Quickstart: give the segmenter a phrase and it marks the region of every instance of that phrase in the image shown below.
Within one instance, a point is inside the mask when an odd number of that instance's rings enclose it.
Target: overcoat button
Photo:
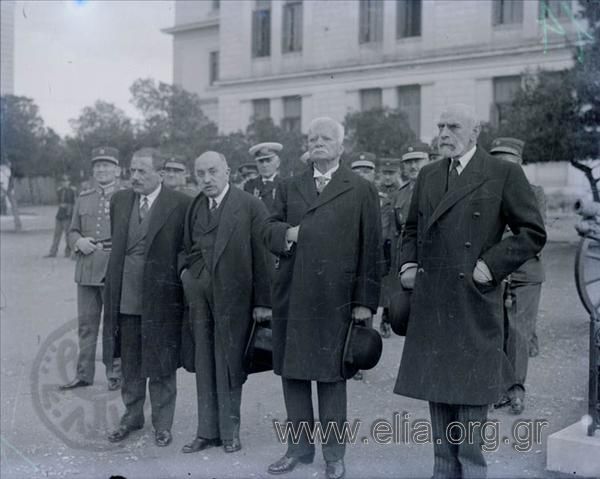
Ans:
[[[470,248],[472,244],[470,243],[472,242],[466,242],[465,245],[466,248]]]
[[[464,273],[459,273],[458,277],[460,278],[458,279],[463,279],[465,277]]]
[[[479,213],[481,212],[476,211],[473,213],[473,217],[475,218],[479,218],[481,214]]]

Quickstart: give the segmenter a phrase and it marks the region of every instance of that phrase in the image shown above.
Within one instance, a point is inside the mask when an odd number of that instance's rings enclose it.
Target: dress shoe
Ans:
[[[64,391],[65,390],[69,390],[77,388],[90,386],[92,384],[83,380],[76,378],[74,380],[68,383],[59,386],[59,389]]]
[[[530,358],[537,357],[539,354],[539,349],[538,345],[534,343],[530,343],[529,348],[529,356]]]
[[[110,392],[111,391],[119,390],[121,386],[121,379],[119,378],[109,378],[108,380],[108,384],[107,388]]]
[[[502,396],[502,397],[498,402],[494,404],[494,409],[499,409],[505,407],[509,405],[511,401],[509,397],[506,394]]]
[[[343,458],[335,461],[326,461],[326,475],[327,479],[340,479],[344,478],[345,472],[345,468]]]
[[[155,444],[160,447],[164,447],[169,445],[172,441],[172,436],[169,430],[164,430],[162,431],[155,431]]]
[[[143,426],[136,426],[134,427],[130,426],[120,425],[116,430],[109,434],[108,441],[113,443],[122,441],[132,432],[137,430],[142,429]]]
[[[382,337],[385,338],[390,338],[391,336],[391,327],[389,323],[387,322],[382,321],[380,325],[380,332]]]
[[[363,374],[361,370],[357,371],[353,377],[354,380],[361,381],[363,378]]]
[[[242,449],[241,443],[239,438],[235,438],[231,440],[227,440],[223,441],[223,446],[224,452],[229,453],[233,453],[238,451]]]
[[[510,388],[508,394],[510,401],[510,412],[513,414],[518,415],[522,413],[524,409],[525,391],[523,387],[518,385]]]
[[[277,461],[268,466],[268,472],[274,475],[283,474],[291,471],[300,463],[304,464],[308,464],[312,463],[314,459],[313,455],[309,455],[298,457],[288,457],[286,454]]]
[[[210,447],[217,447],[222,445],[222,441],[218,438],[214,439],[207,439],[199,437],[196,437],[193,441],[183,446],[182,451],[184,453],[192,453],[201,451]]]

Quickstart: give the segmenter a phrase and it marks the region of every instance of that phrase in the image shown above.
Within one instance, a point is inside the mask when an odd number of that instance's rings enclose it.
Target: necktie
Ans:
[[[148,199],[145,195],[142,199],[142,203],[140,207],[139,212],[140,222],[144,220],[144,219],[147,215],[149,210],[149,206]]]
[[[214,198],[210,198],[209,210],[211,214],[213,214],[217,208],[217,206],[218,206],[216,201]]]
[[[455,188],[457,182],[459,177],[459,174],[457,169],[459,164],[459,159],[457,158],[453,158],[455,159],[451,159],[451,164],[449,173],[448,178],[448,186],[447,190],[450,191]]]
[[[320,176],[315,178],[316,184],[317,194],[321,194],[324,189],[327,185],[329,181],[328,177]]]

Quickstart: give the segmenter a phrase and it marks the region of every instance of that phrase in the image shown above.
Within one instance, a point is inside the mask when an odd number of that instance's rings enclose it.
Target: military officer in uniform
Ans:
[[[77,285],[78,328],[79,352],[75,379],[59,387],[62,391],[91,385],[94,381],[96,348],[103,302],[103,287],[106,269],[111,246],[109,211],[109,205],[112,194],[120,188],[117,182],[117,176],[119,171],[118,150],[109,146],[93,149],[91,161],[95,187],[82,191],[76,201],[69,233],[69,242],[76,255],[75,281]],[[105,364],[109,390],[117,390],[121,383],[120,360],[116,359],[110,364]]]
[[[430,149],[427,144],[420,142],[415,142],[407,145],[404,150],[400,162],[400,171],[402,176],[407,180],[399,189],[395,194],[392,203],[393,213],[392,226],[393,234],[391,252],[391,273],[396,275],[399,269],[398,260],[399,253],[401,246],[401,240],[409,208],[416,179],[420,170],[429,160]]]
[[[379,173],[380,171],[381,182],[378,189],[379,190],[382,233],[384,266],[382,272],[385,277],[390,272],[392,261],[393,219],[393,203],[395,195],[400,187],[400,181],[398,173],[399,169],[398,167],[399,159],[395,158],[383,158],[380,162]],[[382,286],[382,297],[381,301],[383,309],[380,326],[380,330],[382,337],[387,338],[391,337],[391,326],[389,321],[387,300],[389,286],[389,279],[383,279]]]
[[[253,162],[247,162],[239,166],[238,170],[238,174],[242,181],[242,185],[249,181],[258,177],[258,169],[257,165]]]
[[[351,163],[351,170],[371,183],[375,184],[375,154],[363,152],[358,154],[356,159]]]
[[[71,251],[68,239],[68,233],[71,221],[75,201],[77,194],[77,190],[70,182],[69,176],[65,174],[61,178],[61,183],[57,190],[57,195],[59,206],[55,219],[55,227],[53,239],[49,254],[43,257],[48,258],[56,257],[61,237],[64,232],[65,238],[65,244],[64,257],[70,257]]]
[[[258,170],[259,175],[257,178],[247,181],[244,186],[244,190],[249,193],[262,200],[270,213],[274,212],[274,201],[277,188],[280,181],[279,173],[280,159],[277,153],[282,150],[283,146],[279,143],[271,142],[265,142],[252,146],[249,150],[249,154],[254,157]]]
[[[187,185],[187,167],[184,161],[181,159],[173,157],[166,161],[161,173],[162,178],[163,176],[163,185],[175,190],[183,193],[191,197],[195,197],[198,193],[197,189]]]
[[[511,365],[512,377],[508,378],[509,387],[504,397],[497,403],[496,407],[508,406],[511,413],[516,414],[521,414],[524,408],[525,396],[525,384],[529,357],[538,355],[538,347],[536,331],[536,325],[542,285],[545,279],[545,275],[540,253],[524,263],[506,279],[506,284],[504,310],[505,326],[504,349]],[[521,139],[505,137],[495,139],[492,143],[491,154],[495,157],[521,165],[524,143]],[[542,186],[530,185],[536,197],[538,208],[545,222],[546,199]]]

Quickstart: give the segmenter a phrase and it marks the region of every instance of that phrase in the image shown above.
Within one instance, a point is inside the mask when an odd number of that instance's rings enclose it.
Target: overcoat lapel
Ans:
[[[352,188],[349,175],[353,174],[346,168],[341,165],[334,175],[331,180],[320,195],[318,195],[316,199],[309,208],[308,211],[313,210],[331,201]],[[313,183],[314,185],[314,179],[312,179]]]
[[[171,214],[178,204],[173,200],[169,191],[163,186],[150,212],[150,223],[148,227],[148,231],[146,236],[145,249],[145,256],[147,257],[151,245],[156,235],[165,224]]]
[[[112,234],[113,240],[113,248],[121,250],[125,253],[127,245],[129,230],[129,223],[136,196],[132,189],[130,190],[127,196],[123,199],[124,207],[121,214],[126,215],[125,220],[117,219],[112,224],[115,225],[116,229]],[[120,240],[121,245],[117,244]]]
[[[309,168],[304,173],[301,178],[301,181],[295,184],[305,202],[309,206],[314,203],[318,196],[313,175],[313,170]]]
[[[214,274],[215,267],[224,251],[227,244],[237,224],[238,215],[240,206],[238,193],[241,193],[232,186],[231,185],[227,194],[221,207],[222,209],[219,222],[212,265],[212,269]]]
[[[438,219],[458,202],[470,193],[482,185],[487,179],[483,172],[485,158],[479,154],[479,148],[465,169],[460,175],[455,189],[444,194],[434,211],[427,225],[426,230],[428,230]],[[446,161],[441,161],[441,166],[446,169],[448,165]],[[442,191],[446,190],[444,184]]]

